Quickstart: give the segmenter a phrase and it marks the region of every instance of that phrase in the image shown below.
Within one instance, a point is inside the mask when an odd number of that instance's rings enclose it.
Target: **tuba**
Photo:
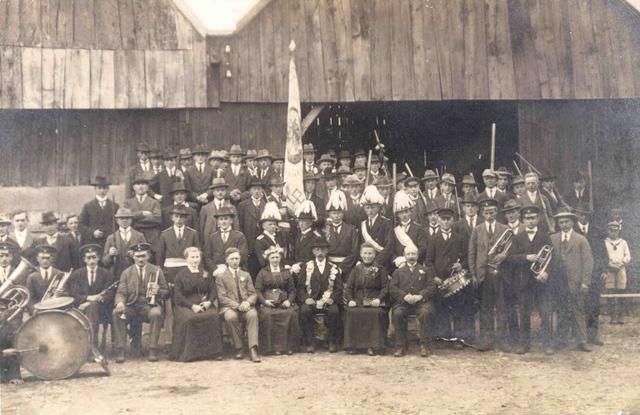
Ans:
[[[2,312],[0,316],[0,327],[18,317],[23,309],[27,306],[30,300],[30,296],[29,292],[25,287],[15,284],[19,279],[30,271],[36,268],[26,259],[22,257],[20,262],[7,279],[0,287],[0,304],[2,308]]]
[[[9,291],[12,286],[17,285],[16,282],[23,276],[27,274],[32,270],[37,268],[22,256],[20,262],[18,265],[12,272],[4,283],[0,287],[0,298],[4,297],[5,292]]]
[[[539,251],[536,255],[536,260],[531,264],[530,271],[534,274],[534,278],[538,281],[544,283],[547,278],[542,278],[540,277],[546,270],[550,262],[552,257],[553,247],[550,245],[544,245]]]
[[[500,236],[488,252],[488,257],[489,259],[487,264],[489,274],[495,275],[498,273],[499,267],[503,261],[511,247],[514,234],[511,229],[506,229]]]

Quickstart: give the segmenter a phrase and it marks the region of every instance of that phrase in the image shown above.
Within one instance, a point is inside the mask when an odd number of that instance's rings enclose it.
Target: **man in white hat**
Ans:
[[[392,260],[394,267],[398,268],[406,262],[404,255],[405,248],[410,247],[414,247],[418,249],[418,262],[423,262],[426,254],[427,244],[427,234],[424,227],[412,219],[413,200],[403,191],[399,191],[394,198],[394,212],[398,220],[394,229],[394,236]]]
[[[482,174],[482,178],[485,185],[484,191],[478,196],[478,200],[487,199],[495,199],[498,203],[498,209],[501,209],[508,198],[508,196],[497,187],[498,176],[497,176],[496,172],[490,169],[485,169]],[[504,219],[498,211],[498,220],[503,223]]]
[[[385,200],[374,185],[369,185],[364,191],[362,195],[361,202],[364,207],[366,218],[360,222],[360,243],[368,242],[376,251],[375,263],[380,266],[390,269],[394,241],[393,234],[393,224],[391,220],[381,215],[380,210]]]
[[[440,187],[440,194],[435,197],[435,203],[438,208],[451,208],[454,212],[454,219],[458,219],[459,216],[458,211],[459,207],[457,198],[454,192],[456,184],[455,178],[451,173],[446,173],[442,175]]]
[[[344,222],[344,216],[347,205],[346,197],[342,191],[336,191],[331,197],[326,205],[327,219],[326,234],[329,245],[328,259],[339,266],[343,275],[348,276],[356,262],[358,253],[358,234],[354,225]]]

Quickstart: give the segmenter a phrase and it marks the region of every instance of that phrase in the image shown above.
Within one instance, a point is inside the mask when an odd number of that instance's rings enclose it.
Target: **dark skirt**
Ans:
[[[172,347],[170,355],[170,359],[184,362],[214,357],[222,352],[222,336],[218,311],[213,307],[201,313],[195,313],[190,309],[186,307],[174,307],[174,321]]]
[[[293,351],[297,350],[299,343],[299,328],[298,311],[297,306],[292,306],[288,309],[265,307],[260,307],[259,312],[260,327],[259,331],[260,337],[260,351],[264,354]]]
[[[385,346],[385,342],[388,326],[388,309],[381,307],[345,307],[346,314],[344,326],[344,349],[365,349],[369,348],[378,349],[383,349]]]

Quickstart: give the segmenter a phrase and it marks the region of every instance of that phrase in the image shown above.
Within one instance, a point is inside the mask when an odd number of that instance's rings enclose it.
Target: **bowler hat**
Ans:
[[[244,155],[244,152],[242,150],[241,146],[237,144],[233,144],[228,152],[229,156],[234,155],[240,156]]]
[[[173,183],[171,189],[170,194],[172,194],[180,192],[188,193],[189,192],[185,185],[183,181],[178,181]]]
[[[224,216],[230,216],[232,217],[236,216],[236,210],[232,207],[234,206],[224,205],[214,213],[214,217],[218,218]]]
[[[58,222],[58,218],[53,211],[46,211],[42,213],[40,223],[42,225],[47,225]]]
[[[122,207],[121,206],[113,217],[117,219],[122,218],[133,218],[134,216],[133,212],[128,208]]]
[[[427,169],[424,173],[422,180],[422,181],[433,180],[439,180],[439,177],[433,170]]]
[[[226,182],[224,178],[215,178],[212,180],[212,184],[208,187],[210,190],[213,190],[217,188],[228,188],[229,186]]]
[[[111,184],[107,179],[106,177],[102,176],[96,176],[94,181],[91,184],[96,187],[107,187],[111,185]]]
[[[194,155],[199,154],[208,154],[209,152],[206,146],[202,144],[197,144],[192,151],[193,156]]]

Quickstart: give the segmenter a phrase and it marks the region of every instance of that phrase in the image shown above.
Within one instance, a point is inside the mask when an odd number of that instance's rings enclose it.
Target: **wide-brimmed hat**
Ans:
[[[341,176],[347,176],[351,174],[352,174],[351,169],[347,166],[341,166],[337,169],[336,173]]]
[[[326,168],[323,172],[322,177],[326,180],[336,180],[338,177],[337,173],[333,172],[334,171],[330,168]]]
[[[189,191],[186,187],[183,181],[177,181],[172,184],[171,191],[169,192],[172,196],[175,193],[181,192],[188,193]]]
[[[411,183],[415,183],[420,184],[420,182],[421,182],[419,178],[414,176],[408,176],[410,177],[406,177],[403,182],[405,186],[409,185]]]
[[[157,148],[155,148],[150,151],[149,156],[150,159],[160,159],[162,158],[162,154],[161,151]]]
[[[514,186],[520,184],[524,184],[525,182],[524,177],[520,175],[516,175],[511,182],[511,186]]]
[[[190,214],[183,205],[173,205],[169,210],[169,214],[173,215],[174,214],[180,215],[183,216],[189,216]]]
[[[520,210],[521,206],[516,199],[508,199],[504,204],[504,205],[501,210],[503,213],[508,212],[514,210]]]
[[[375,179],[373,184],[377,187],[384,188],[392,187],[393,186],[393,182],[389,177],[385,175],[386,176],[380,176]]]
[[[349,151],[347,150],[341,150],[338,154],[338,159],[351,159],[351,156]]]
[[[460,199],[460,203],[463,204],[470,204],[479,205],[477,198],[470,192],[466,192],[468,193],[465,193],[462,199]]]
[[[259,187],[263,188],[265,187],[263,182],[261,180],[254,176],[252,176],[247,186],[247,188],[255,187]]]
[[[106,177],[102,176],[96,176],[94,180],[92,181],[91,185],[95,187],[107,187],[111,185],[111,184]]]
[[[266,158],[272,159],[272,156],[270,154],[269,150],[265,149],[262,149],[258,151],[256,156],[255,159],[257,160],[261,159]]]
[[[228,188],[229,186],[226,182],[224,178],[214,178],[212,181],[211,185],[208,188],[208,189],[213,190],[217,188]]]
[[[2,214],[0,214],[0,224],[9,225],[11,225],[12,222],[11,221],[6,215]]]
[[[175,159],[176,157],[176,155],[174,151],[170,149],[166,149],[161,157],[165,160]]]
[[[132,182],[133,185],[143,183],[149,184],[149,179],[145,176],[141,174],[140,174],[136,176]]]
[[[496,172],[490,169],[484,169],[482,173],[482,177],[492,177],[497,178],[497,176]]]
[[[318,175],[314,174],[304,174],[303,179],[303,181],[319,181],[320,179],[320,177]]]
[[[279,176],[278,175],[271,177],[271,178],[269,182],[269,186],[284,186],[285,184],[284,180]]]
[[[245,154],[242,150],[241,146],[237,144],[233,144],[230,149],[228,153],[229,156],[233,155],[240,156],[244,155]]]
[[[184,160],[189,159],[193,157],[193,155],[190,149],[188,148],[181,148],[179,151],[179,156],[181,160]]]
[[[320,238],[315,238],[311,245],[312,249],[315,248],[329,248],[330,245],[324,237],[318,237]]]
[[[560,207],[557,212],[553,217],[556,219],[565,218],[570,218],[575,219],[577,218],[575,214],[568,208],[564,207]]]
[[[461,182],[463,184],[476,186],[477,185],[475,180],[473,176],[471,175],[464,175]]]
[[[355,162],[353,168],[354,172],[356,171],[363,170],[367,170],[367,167],[365,163],[363,162]]]
[[[349,174],[344,178],[342,182],[343,186],[348,186],[361,185],[361,183],[357,176],[352,174]]]
[[[275,154],[274,156],[273,154],[272,160],[273,162],[278,161],[284,161],[285,159],[284,155],[280,154]]]
[[[312,153],[316,154],[315,153],[315,150],[313,144],[309,143],[303,145],[303,153],[307,154]]]
[[[495,173],[499,176],[505,176],[509,177],[512,176],[512,173],[507,170],[506,167],[502,166],[495,171]]]
[[[257,155],[257,151],[254,149],[248,149],[246,153],[243,157],[244,160],[251,159],[255,159]]]
[[[367,152],[364,149],[360,148],[359,149],[358,148],[354,154],[354,157],[361,156],[367,156]]]
[[[447,183],[452,185],[455,186],[456,184],[456,180],[454,175],[449,173],[444,173],[442,176],[441,180],[443,183]]]
[[[134,216],[133,212],[128,208],[122,207],[120,207],[116,213],[115,212],[114,218],[118,219],[119,218],[133,218]]]
[[[193,155],[200,154],[209,154],[209,150],[208,149],[205,145],[201,144],[198,144],[193,148],[192,153]]]
[[[236,211],[234,207],[229,205],[224,205],[214,213],[214,217],[218,218],[224,216],[228,216],[235,217],[236,215]]]
[[[151,149],[148,143],[144,142],[141,142],[136,145],[136,151],[141,152],[151,152]]]
[[[40,223],[42,225],[47,225],[58,222],[58,218],[54,212],[50,211],[46,211],[42,213]]]
[[[207,160],[217,159],[220,160],[224,160],[225,156],[223,155],[225,154],[220,151],[216,150],[212,150],[209,154],[207,158]]]
[[[333,164],[335,163],[335,159],[333,158],[328,154],[322,154],[320,158],[317,160],[318,164],[322,163],[323,162],[329,162]]]

